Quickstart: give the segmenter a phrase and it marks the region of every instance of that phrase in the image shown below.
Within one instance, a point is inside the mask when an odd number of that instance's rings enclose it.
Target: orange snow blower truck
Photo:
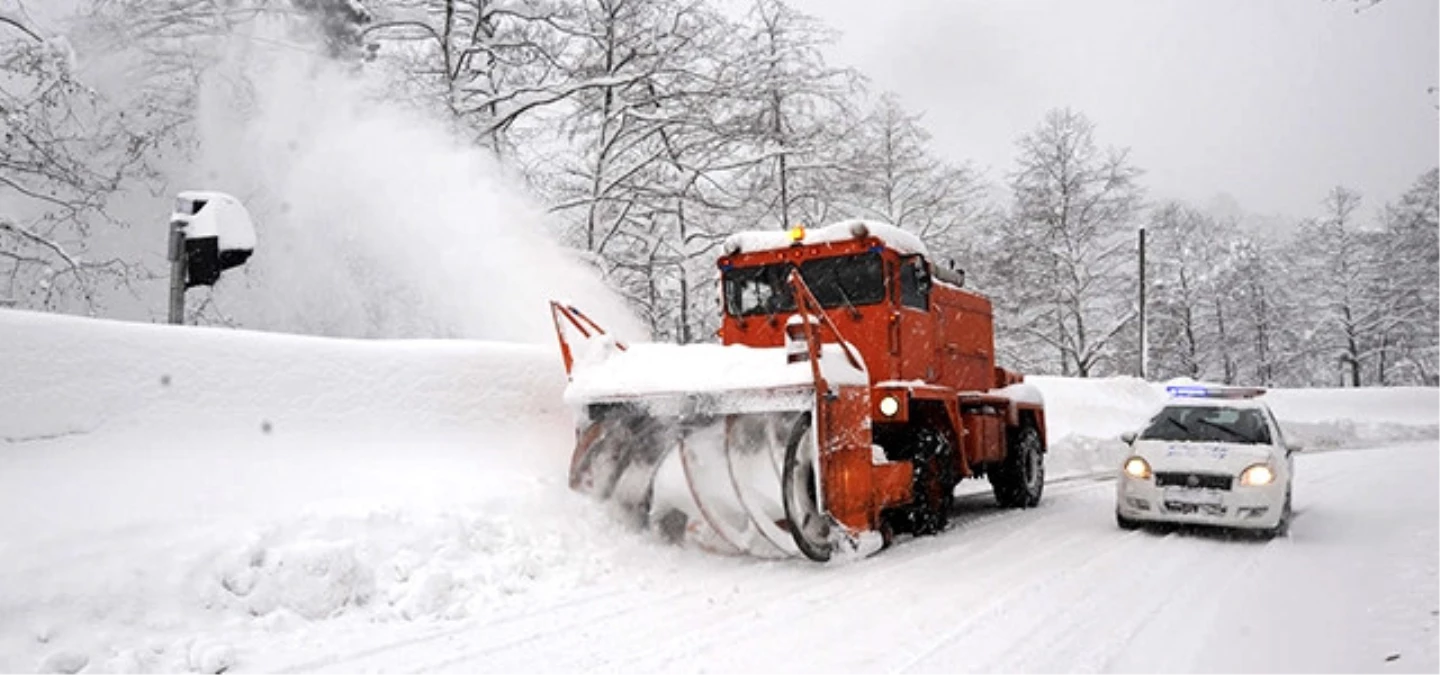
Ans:
[[[1018,374],[995,366],[992,306],[986,298],[963,289],[960,275],[933,265],[919,239],[887,224],[849,221],[811,230],[748,232],[731,236],[719,261],[724,312],[717,345],[621,344],[576,307],[552,301],[552,312],[569,381],[565,397],[577,412],[577,441],[570,470],[570,487],[616,504],[637,520],[712,549],[770,557],[803,556],[815,560],[874,552],[900,533],[930,535],[946,528],[958,479],[987,475],[1000,505],[1030,507],[1040,502],[1044,484],[1045,416],[1041,395]],[[661,470],[674,460],[679,470]]]

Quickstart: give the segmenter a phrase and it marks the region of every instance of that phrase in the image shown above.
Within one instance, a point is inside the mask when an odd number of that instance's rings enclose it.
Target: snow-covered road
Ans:
[[[1361,450],[1315,453],[1298,460],[1297,517],[1290,537],[1268,542],[1191,529],[1124,532],[1114,526],[1112,481],[1079,478],[1052,484],[1043,507],[1023,512],[999,511],[984,491],[960,499],[953,528],[936,538],[910,540],[866,561],[823,568],[792,562],[687,559],[629,580],[617,577],[562,602],[474,617],[458,624],[330,653],[277,649],[251,666],[263,670],[342,672],[1176,672],[1183,671],[1282,672],[1407,672],[1436,670],[1437,443],[1424,442]]]

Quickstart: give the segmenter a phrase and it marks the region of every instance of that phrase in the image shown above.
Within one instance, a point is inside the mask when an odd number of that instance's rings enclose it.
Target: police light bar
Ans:
[[[1267,390],[1262,387],[1244,387],[1200,385],[1171,385],[1166,388],[1168,395],[1177,398],[1207,398],[1230,399],[1248,399],[1264,394]]]

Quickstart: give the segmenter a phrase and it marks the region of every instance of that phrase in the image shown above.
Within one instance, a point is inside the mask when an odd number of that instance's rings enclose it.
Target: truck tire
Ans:
[[[930,426],[918,426],[898,432],[876,434],[876,440],[885,450],[891,460],[911,462],[913,467],[912,502],[886,511],[881,520],[895,533],[905,533],[921,536],[938,534],[947,528],[954,500],[953,491],[957,482],[955,449],[943,432]]]
[[[953,492],[956,484],[954,450],[941,432],[928,427],[917,429],[915,455],[913,460],[916,471],[916,500],[910,511],[915,536],[924,536],[938,534],[946,529],[954,502]]]
[[[997,502],[1004,508],[1027,508],[1037,506],[1043,494],[1044,482],[1044,452],[1038,431],[1033,426],[1023,424],[1007,433],[1007,455],[1000,465],[988,473]]]
[[[812,415],[807,412],[798,419],[788,438],[782,470],[782,501],[788,528],[797,547],[806,558],[818,562],[827,562],[833,554],[833,546],[830,541],[830,517],[822,511],[816,488],[820,479],[812,468],[817,451],[812,426]]]

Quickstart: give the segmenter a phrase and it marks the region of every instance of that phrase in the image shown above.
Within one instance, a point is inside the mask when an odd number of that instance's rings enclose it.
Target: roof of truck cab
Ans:
[[[895,226],[877,221],[850,219],[815,228],[805,228],[801,244],[815,244],[839,242],[857,239],[857,226],[864,226],[864,235],[878,238],[889,248],[904,255],[915,254],[928,255],[928,251],[918,237]],[[789,230],[771,229],[738,232],[728,237],[726,248],[733,254],[786,249],[795,244]]]

